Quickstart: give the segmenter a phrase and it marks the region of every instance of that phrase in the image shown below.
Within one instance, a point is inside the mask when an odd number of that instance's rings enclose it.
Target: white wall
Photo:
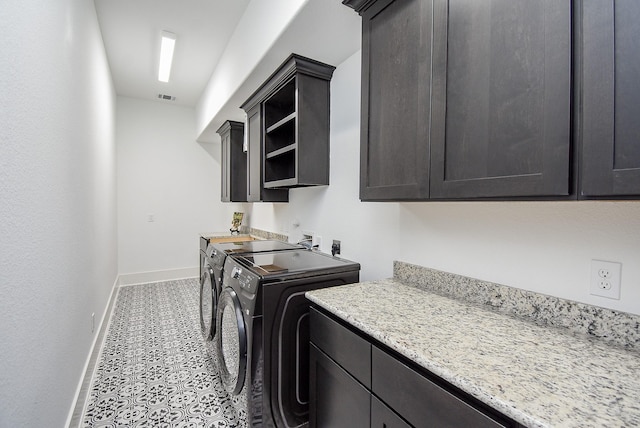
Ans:
[[[198,103],[196,110],[198,141],[217,141],[216,129],[226,120],[245,120],[245,113],[240,107],[282,63],[292,52],[334,65],[342,62],[361,47],[361,21],[358,15],[338,1],[316,0],[256,0],[250,2],[242,18],[239,22]]]
[[[96,323],[103,314],[117,276],[116,263],[116,196],[114,126],[115,96],[92,0],[64,0],[47,2],[28,0],[3,1],[0,23],[3,33],[0,44],[0,91],[3,97],[0,118],[0,278],[0,427],[65,426],[96,332],[91,332],[91,314],[96,313]]]
[[[399,222],[404,225],[403,242],[398,257],[404,261],[559,297],[633,313],[640,315],[640,202],[582,201],[546,202],[474,202],[401,204]],[[591,259],[621,262],[622,268],[621,299],[617,300],[589,295]]]
[[[309,0],[271,0],[267,2],[261,1],[251,1],[247,7],[232,36],[199,101],[197,109],[197,135],[201,134],[213,118],[221,109],[226,102],[247,78],[283,30],[299,10]],[[216,131],[212,128],[211,133]]]
[[[553,202],[460,202],[380,203],[360,202],[358,196],[359,171],[360,51],[338,66],[331,83],[331,178],[329,187],[298,189],[291,190],[289,204],[254,204],[251,216],[251,226],[288,233],[291,240],[299,239],[302,230],[317,232],[323,239],[322,250],[329,252],[332,238],[342,240],[342,256],[362,263],[361,279],[391,277],[393,260],[400,260],[546,294],[633,313],[640,313],[640,202],[581,201]],[[590,259],[622,262],[621,300],[615,300],[589,295]],[[293,222],[300,223],[299,229],[292,226]]]
[[[372,203],[360,203],[359,198],[359,167],[360,53],[358,52],[337,67],[331,82],[330,173],[330,185],[312,188],[291,189],[289,203],[269,204],[254,204],[250,220],[253,227],[287,233],[291,242],[301,239],[303,231],[309,231],[322,236],[321,250],[330,252],[332,240],[341,240],[341,256],[362,263],[361,280],[392,276],[392,262],[398,251],[398,204]],[[299,227],[294,227],[293,223],[299,223]]]
[[[141,100],[118,96],[117,101],[118,192],[118,263],[121,284],[198,275],[199,235],[205,232],[229,231],[233,210],[242,210],[242,204],[223,204],[220,200],[220,144],[195,142],[195,109],[161,102]],[[149,214],[154,216],[154,222],[147,221]]]

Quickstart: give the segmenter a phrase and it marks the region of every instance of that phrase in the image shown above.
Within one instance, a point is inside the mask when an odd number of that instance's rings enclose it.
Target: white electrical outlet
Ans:
[[[593,260],[591,262],[591,279],[590,294],[620,300],[621,269],[621,263]]]
[[[300,241],[300,243],[302,243],[310,248],[313,244],[315,233],[312,231],[306,230],[302,230],[301,233],[302,233],[302,237]]]

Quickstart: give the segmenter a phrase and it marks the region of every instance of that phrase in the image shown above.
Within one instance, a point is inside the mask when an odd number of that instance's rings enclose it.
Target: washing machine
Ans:
[[[253,240],[251,241],[228,242],[218,243],[209,243],[204,254],[200,285],[200,320],[203,337],[207,340],[211,340],[215,337],[216,331],[216,324],[215,320],[218,301],[222,287],[222,274],[224,265],[226,258],[230,255],[249,253],[257,253],[267,251],[277,251],[304,248],[299,245],[276,240]]]
[[[223,290],[220,297],[217,320],[220,330],[216,342],[220,374],[224,385],[234,400],[240,421],[246,426],[287,428],[306,426],[308,422],[309,390],[309,302],[304,296],[305,291],[358,282],[360,264],[319,252],[307,250],[288,250],[277,252],[240,255],[226,258],[223,276]]]

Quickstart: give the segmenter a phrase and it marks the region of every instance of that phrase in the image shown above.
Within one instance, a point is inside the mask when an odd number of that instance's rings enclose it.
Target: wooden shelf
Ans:
[[[265,182],[265,186],[270,189],[290,188],[300,187],[298,181],[295,177],[293,178],[287,178]]]
[[[290,121],[295,119],[298,113],[294,112],[293,112],[277,122],[271,126],[267,128],[266,132],[267,134],[272,132],[276,130],[286,124]]]
[[[277,150],[275,150],[271,152],[266,154],[266,159],[270,159],[293,151],[296,149],[296,145],[297,144],[293,143],[289,145]]]

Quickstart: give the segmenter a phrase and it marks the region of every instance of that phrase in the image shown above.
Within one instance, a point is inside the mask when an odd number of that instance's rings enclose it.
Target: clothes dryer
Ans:
[[[249,426],[277,427],[284,428],[305,426],[308,421],[309,363],[309,302],[304,295],[305,291],[358,282],[360,264],[311,250],[288,250],[276,252],[240,255],[226,258],[223,279],[224,286],[220,299],[217,320],[220,330],[216,343],[220,374],[224,384],[236,403],[239,419]]]
[[[277,240],[254,240],[252,241],[247,241],[216,243],[210,243],[206,248],[200,282],[200,321],[203,337],[207,340],[211,340],[215,337],[216,331],[216,313],[218,304],[218,300],[222,289],[223,269],[226,258],[230,255],[237,255],[247,253],[256,253],[268,251],[277,251],[303,248],[302,246]]]

